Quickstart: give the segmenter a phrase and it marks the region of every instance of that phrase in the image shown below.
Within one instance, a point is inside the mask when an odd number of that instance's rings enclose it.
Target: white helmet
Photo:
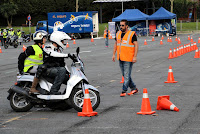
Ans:
[[[64,32],[60,31],[54,31],[50,36],[50,41],[51,41],[55,43],[61,47],[63,49],[67,48],[66,47],[65,45],[67,45],[61,42],[68,39],[72,39]]]
[[[42,43],[43,38],[46,37],[47,37],[47,32],[43,30],[40,30],[36,31],[33,35],[33,40],[36,41],[41,41]]]

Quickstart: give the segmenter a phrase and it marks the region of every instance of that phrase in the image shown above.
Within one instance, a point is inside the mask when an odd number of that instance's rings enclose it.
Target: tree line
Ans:
[[[1,0],[0,3],[0,16],[1,20],[0,22],[0,26],[7,26],[11,27],[13,25],[20,25],[25,24],[28,15],[30,14],[32,18],[32,24],[36,24],[37,21],[42,20],[46,20],[47,18],[47,13],[50,12],[75,12],[76,10],[75,5],[76,7],[76,0],[22,0]],[[121,14],[121,3],[104,3],[106,4],[102,4],[103,14],[102,12],[103,18],[103,22],[107,22],[111,20],[112,20],[112,18],[117,16]],[[197,11],[199,11],[199,6],[197,3],[193,2],[188,2],[188,0],[174,0],[174,13],[176,13],[178,17],[183,17],[181,18],[187,17],[188,13],[188,9],[193,6],[197,7]],[[150,16],[157,9],[162,6],[168,10],[170,11],[170,0],[146,0],[147,3],[149,8],[148,12]],[[96,0],[79,0],[78,5],[79,3],[79,11],[100,11],[100,4],[95,4],[92,2]],[[138,2],[128,2],[124,3],[124,9],[131,9],[135,8],[140,10],[145,13],[146,13],[146,4],[143,0]]]

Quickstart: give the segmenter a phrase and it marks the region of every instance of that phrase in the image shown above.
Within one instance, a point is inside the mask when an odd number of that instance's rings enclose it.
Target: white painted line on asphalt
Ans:
[[[5,74],[12,73],[12,72],[16,72],[18,70],[14,69],[16,70],[13,70],[5,72]]]
[[[138,70],[135,72],[140,72],[142,70]]]
[[[92,51],[82,51],[79,53],[90,53]]]
[[[148,66],[145,68],[150,68],[152,66]]]
[[[115,81],[117,80],[110,80],[110,83]]]
[[[94,88],[99,88],[101,86],[97,86]]]

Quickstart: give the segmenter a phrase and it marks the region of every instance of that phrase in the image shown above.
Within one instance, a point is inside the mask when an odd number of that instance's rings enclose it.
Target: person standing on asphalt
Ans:
[[[5,44],[6,40],[8,34],[6,29],[4,29],[3,32],[3,37],[2,46]]]
[[[131,75],[132,67],[133,63],[135,63],[137,62],[138,44],[136,35],[134,31],[132,31],[128,30],[128,24],[127,20],[121,20],[120,23],[120,29],[117,33],[116,35],[116,39],[113,50],[113,54],[112,59],[114,63],[115,61],[115,54],[117,50],[117,59],[119,60],[119,64],[122,74],[123,78],[124,76],[124,81],[122,89],[122,94],[121,92],[120,97],[122,97],[126,96],[126,93],[128,89],[129,86],[131,90],[131,92],[127,94],[130,95],[132,95],[138,92],[138,90],[136,87],[136,86],[132,80]]]
[[[108,27],[105,27],[104,34],[105,44],[107,48],[108,46],[108,40],[110,35],[110,31],[106,28]]]

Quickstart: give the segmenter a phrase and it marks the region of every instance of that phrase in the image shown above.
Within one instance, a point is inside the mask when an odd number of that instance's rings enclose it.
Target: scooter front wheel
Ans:
[[[78,89],[73,89],[73,90],[70,96],[69,100],[72,107],[79,112],[83,111],[82,110],[84,99],[84,95],[82,89],[80,89],[76,88]],[[93,110],[94,110],[99,106],[100,102],[100,97],[99,92],[95,91],[96,90],[89,89],[89,93],[90,99],[92,106]]]

